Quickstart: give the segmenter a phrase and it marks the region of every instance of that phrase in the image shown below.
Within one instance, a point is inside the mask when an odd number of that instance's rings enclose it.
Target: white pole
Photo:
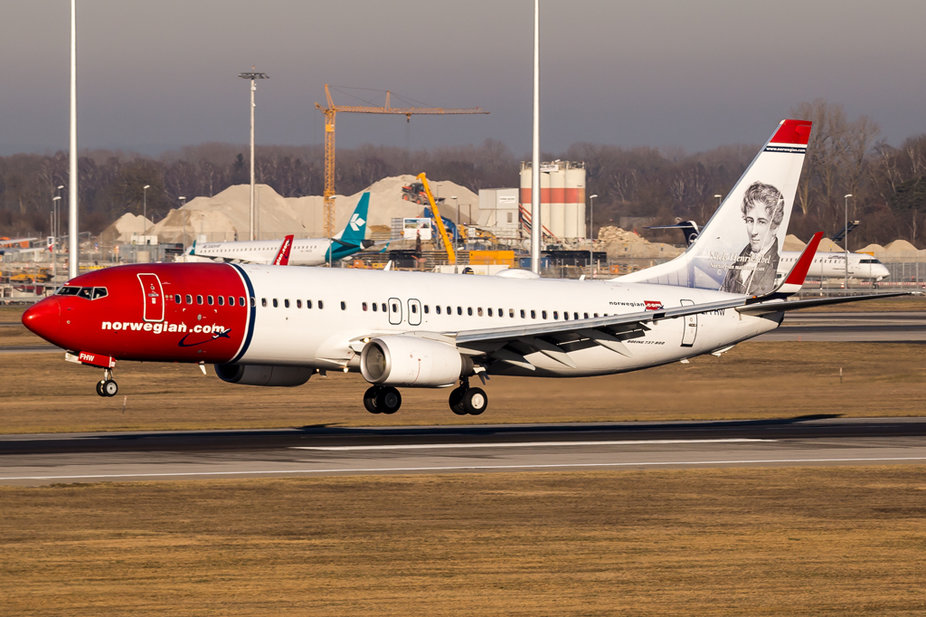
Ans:
[[[541,232],[542,226],[540,200],[540,171],[539,94],[540,90],[539,79],[539,0],[534,0],[534,33],[533,66],[534,79],[533,84],[533,116],[531,186],[531,270],[536,274],[540,274]]]
[[[79,251],[78,222],[78,183],[77,138],[76,89],[76,0],[71,0],[70,47],[70,128],[69,151],[69,241],[68,278],[75,278],[78,274]]]
[[[250,177],[250,239],[252,242],[255,238],[255,166],[254,162],[255,154],[255,101],[256,83],[253,77],[250,81]]]

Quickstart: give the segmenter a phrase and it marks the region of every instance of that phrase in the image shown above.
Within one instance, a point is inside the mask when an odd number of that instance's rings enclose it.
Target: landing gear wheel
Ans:
[[[375,414],[381,413],[377,407],[376,400],[379,388],[376,386],[372,386],[367,389],[363,396],[363,403],[368,412]]]
[[[96,390],[98,394],[103,397],[111,397],[116,395],[118,391],[118,384],[113,380],[110,379],[101,381],[96,384]]]
[[[465,412],[470,415],[480,415],[487,409],[487,396],[484,390],[480,388],[469,388],[464,392],[462,399],[462,405]]]
[[[380,389],[376,396],[376,406],[380,413],[391,414],[397,412],[401,405],[402,400],[399,391],[395,388],[391,386],[380,387]]]
[[[463,401],[466,389],[463,385],[451,391],[449,398],[449,405],[452,412],[457,415],[467,415],[467,412],[464,408]]]

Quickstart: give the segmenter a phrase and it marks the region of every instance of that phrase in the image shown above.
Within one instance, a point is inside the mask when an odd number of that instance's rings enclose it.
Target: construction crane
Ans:
[[[335,158],[335,121],[337,112],[356,113],[365,113],[405,115],[408,120],[413,115],[489,114],[479,108],[449,108],[417,107],[392,107],[390,103],[391,93],[386,91],[385,103],[384,107],[348,105],[335,105],[332,99],[328,83],[324,86],[327,108],[316,102],[314,106],[325,114],[325,152],[324,175],[324,225],[326,237],[331,237],[334,232]]]
[[[425,173],[421,172],[417,177],[422,184],[436,224],[448,257],[448,262],[452,265],[456,263],[456,257],[452,242],[448,235],[435,200],[429,186]]]

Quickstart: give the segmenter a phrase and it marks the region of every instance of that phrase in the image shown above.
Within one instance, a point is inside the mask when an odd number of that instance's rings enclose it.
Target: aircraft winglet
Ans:
[[[272,262],[273,265],[280,265],[284,266],[288,264],[294,236],[293,234],[285,236],[285,237],[277,254]]]

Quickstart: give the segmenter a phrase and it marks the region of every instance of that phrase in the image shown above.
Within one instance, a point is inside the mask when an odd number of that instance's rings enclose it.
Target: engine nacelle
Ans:
[[[298,386],[307,382],[313,373],[313,369],[307,367],[297,366],[242,364],[214,364],[216,375],[225,382],[247,385],[268,386]]]
[[[387,335],[370,340],[362,349],[360,363],[361,374],[369,383],[402,386],[442,387],[454,385],[459,379],[465,370],[471,369],[471,363],[452,345],[445,343],[411,336]]]

